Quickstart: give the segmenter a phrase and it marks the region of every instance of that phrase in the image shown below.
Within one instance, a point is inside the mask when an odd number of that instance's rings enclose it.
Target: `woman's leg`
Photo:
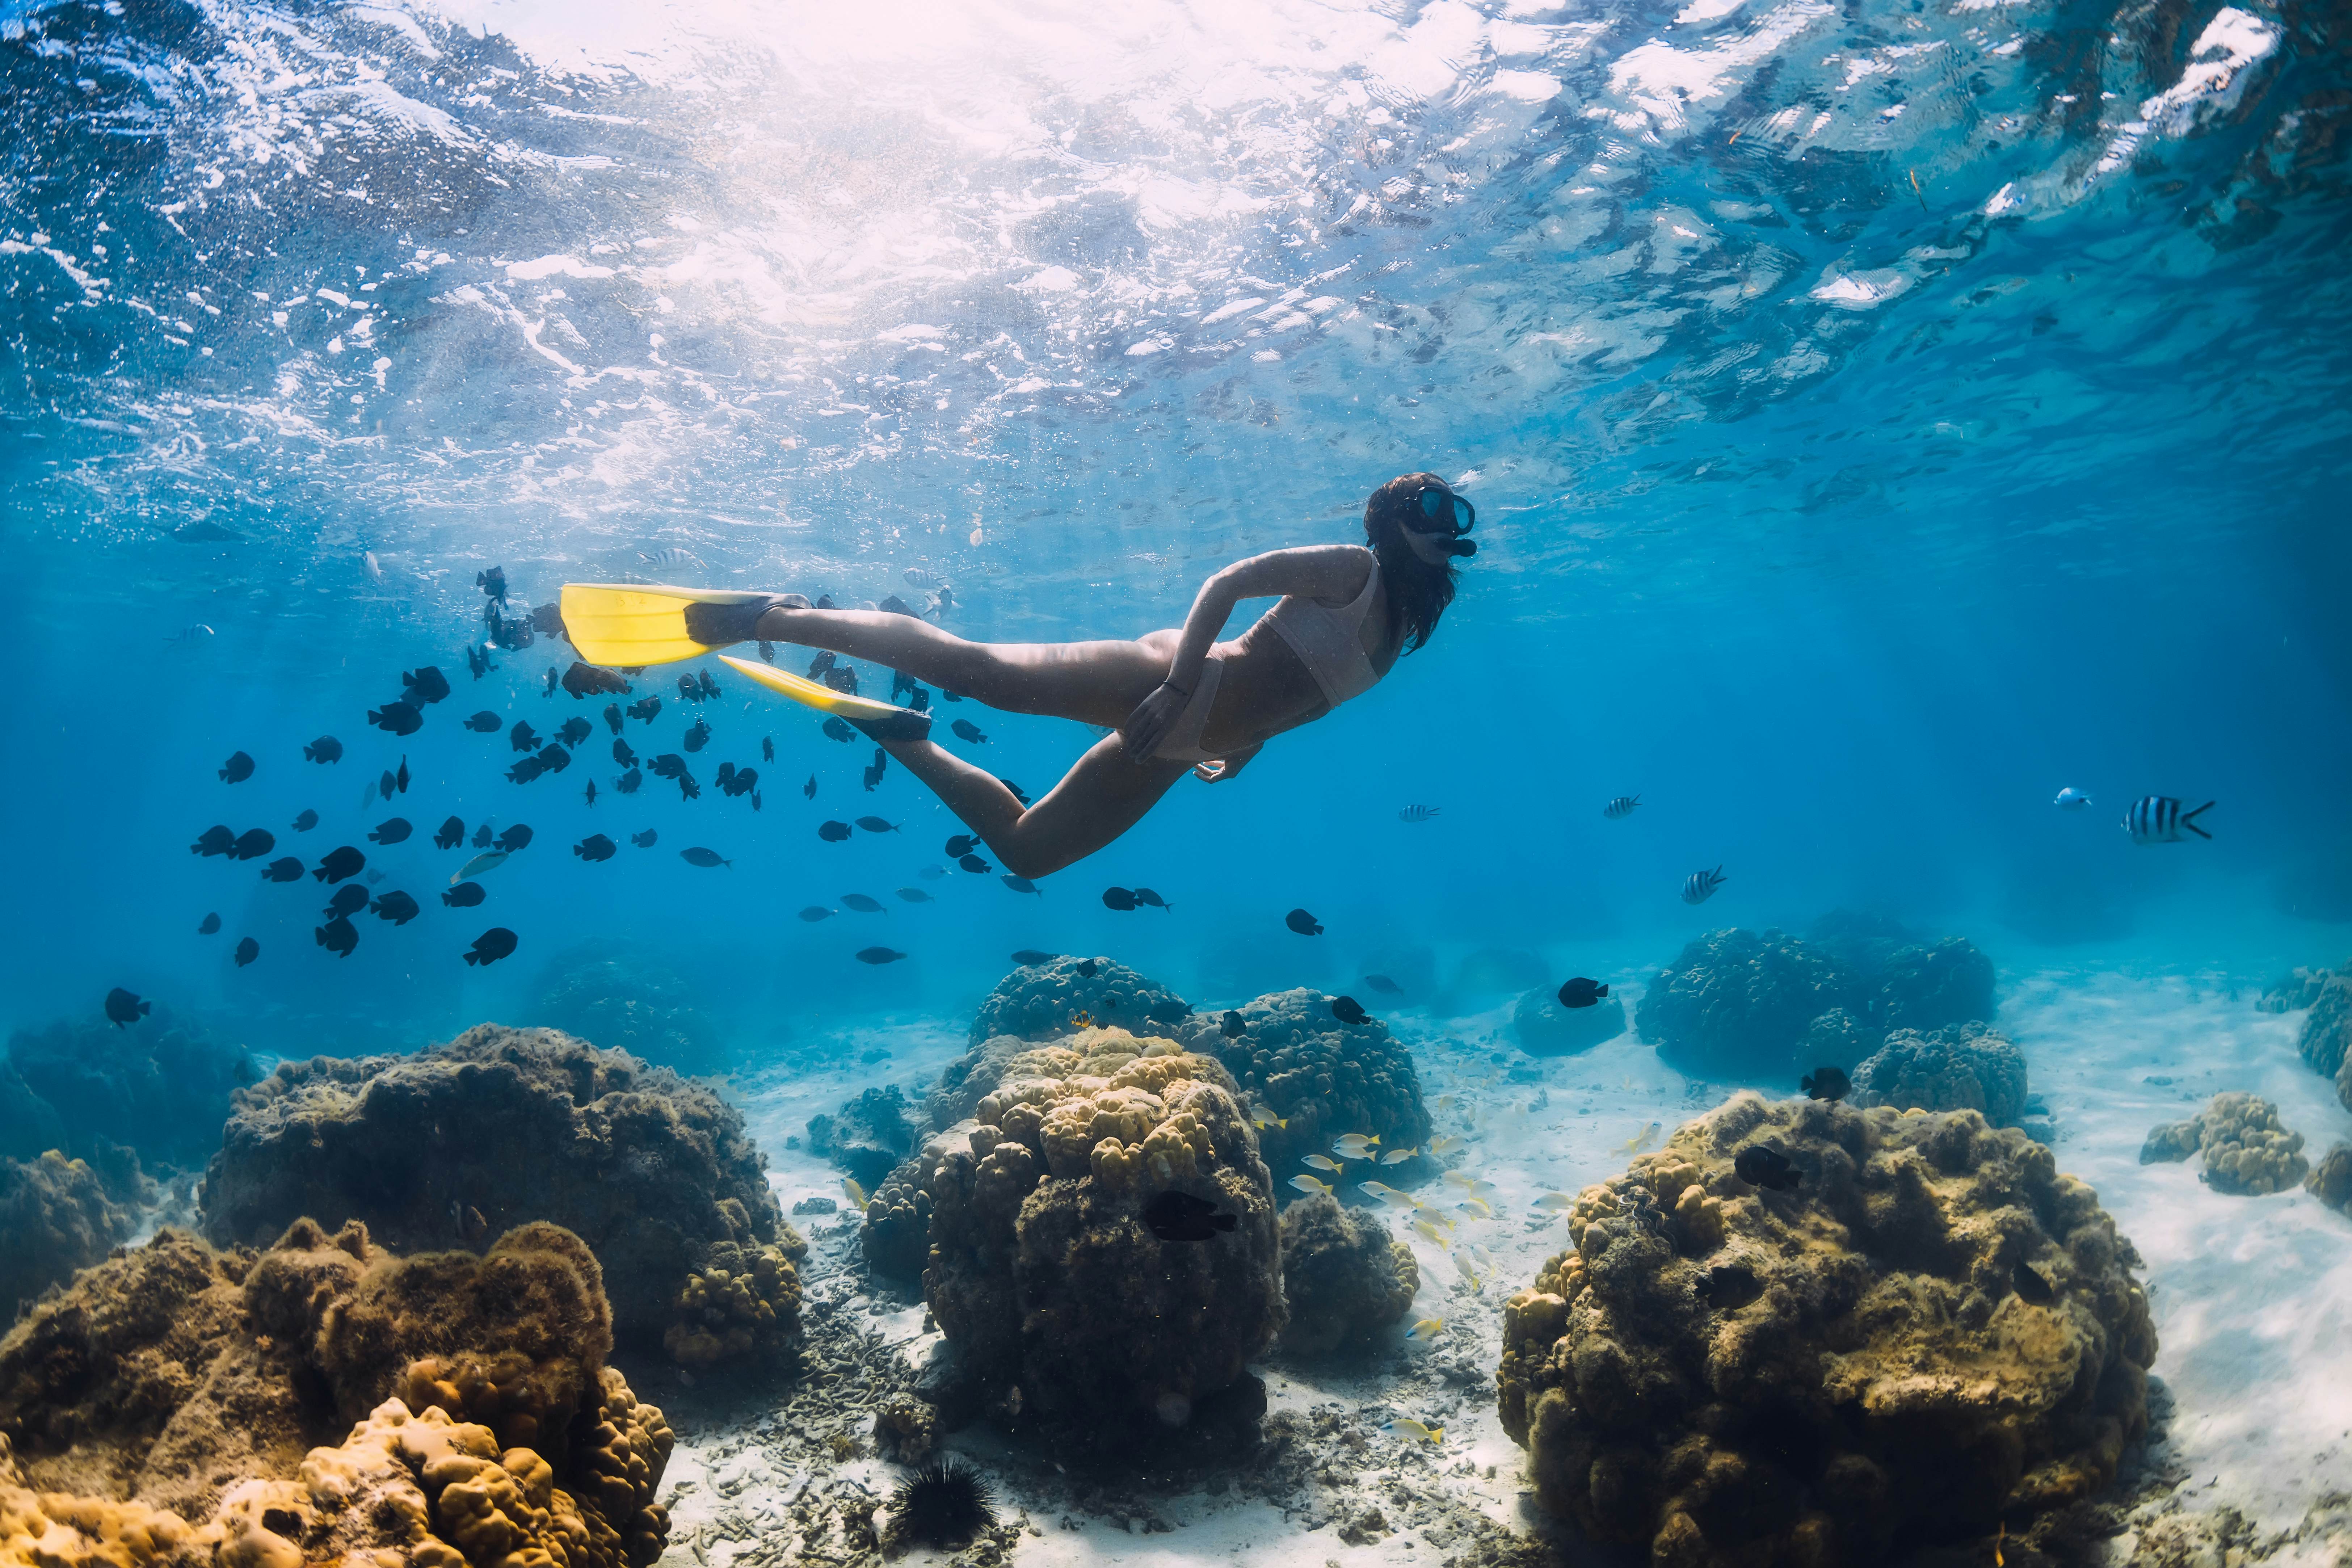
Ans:
[[[1191,765],[1160,759],[1131,760],[1116,734],[1093,745],[1051,791],[1026,810],[997,778],[929,741],[884,742],[885,749],[933,789],[941,800],[994,851],[1004,868],[1016,875],[1035,879],[1063,868],[1108,845],[1139,820]]]
[[[1155,653],[1149,641],[1093,641],[1061,644],[989,644],[968,641],[912,616],[879,612],[776,608],[761,618],[757,634],[763,639],[817,647],[885,665],[1007,711],[1062,718],[1110,727],[1124,723],[1134,709],[1166,676],[1173,647]]]

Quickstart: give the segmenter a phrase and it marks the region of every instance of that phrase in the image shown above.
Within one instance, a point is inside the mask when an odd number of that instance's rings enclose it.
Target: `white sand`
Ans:
[[[1623,1169],[1629,1142],[1654,1121],[1664,1131],[1722,1099],[1730,1086],[1687,1083],[1627,1034],[1579,1058],[1537,1061],[1510,1047],[1507,1010],[1435,1021],[1407,1013],[1388,1020],[1413,1047],[1439,1131],[1470,1139],[1464,1170],[1496,1184],[1492,1219],[1457,1212],[1456,1245],[1443,1247],[1393,1221],[1422,1263],[1423,1285],[1413,1312],[1447,1324],[1433,1343],[1399,1344],[1371,1373],[1351,1378],[1278,1360],[1263,1369],[1273,1411],[1332,1411],[1367,1447],[1336,1445],[1329,1476],[1275,1501],[1218,1489],[1118,1500],[1065,1485],[1044,1457],[1012,1450],[982,1425],[956,1435],[950,1447],[991,1475],[1008,1510],[1024,1510],[1034,1530],[1015,1550],[1023,1563],[1435,1564],[1459,1549],[1471,1513],[1521,1532],[1538,1526],[1520,1473],[1521,1452],[1502,1435],[1492,1394],[1503,1301],[1566,1241],[1559,1217],[1528,1207],[1542,1193],[1575,1191]],[[2158,1465],[2186,1478],[2168,1507],[2241,1510],[2260,1535],[2293,1530],[2326,1492],[2352,1489],[2352,1222],[2299,1193],[2260,1198],[2227,1197],[2201,1185],[2195,1163],[2140,1166],[2137,1152],[2151,1125],[2187,1117],[2221,1089],[2248,1089],[2273,1100],[2314,1155],[2352,1134],[2352,1118],[2294,1051],[2300,1015],[2266,1016],[2221,981],[2134,977],[2110,969],[2042,971],[2009,984],[2000,1023],[2029,1055],[2033,1091],[2049,1108],[2061,1167],[2091,1183],[2141,1253],[2162,1345],[2156,1369],[2177,1405]],[[868,1457],[836,1465],[780,1430],[764,1436],[736,1425],[688,1434],[673,1464],[678,1535],[666,1568],[799,1556],[766,1503],[844,1486],[885,1495],[896,1472]],[[782,1202],[840,1194],[839,1175],[785,1139],[872,1083],[926,1084],[964,1047],[960,1023],[863,1030],[737,1085]],[[807,1276],[813,1299],[828,1299],[917,1359],[933,1351],[919,1307],[857,1295],[853,1227],[818,1217]],[[2271,1541],[2267,1562],[2335,1563],[2352,1542]],[[1442,1447],[1377,1434],[1397,1414],[1444,1427]],[[1370,1506],[1388,1528],[1339,1537]],[[893,1053],[879,1065],[858,1060],[877,1046]],[[2113,1547],[2120,1562],[2138,1539],[2129,1533]],[[1449,1191],[1431,1183],[1419,1194],[1433,1204]],[[1561,1540],[1567,1562],[1588,1554]]]

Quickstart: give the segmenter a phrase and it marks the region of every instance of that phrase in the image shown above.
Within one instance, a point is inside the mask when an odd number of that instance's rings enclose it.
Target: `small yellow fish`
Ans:
[[[1417,1148],[1404,1148],[1389,1151],[1381,1157],[1380,1163],[1386,1165],[1394,1165],[1401,1164],[1417,1157],[1418,1152]]]
[[[1491,1207],[1482,1199],[1469,1196],[1453,1205],[1455,1209],[1473,1214],[1483,1219],[1491,1219],[1493,1215]]]
[[[1373,1157],[1369,1148],[1359,1145],[1341,1144],[1335,1146],[1335,1152],[1340,1159],[1349,1161],[1370,1161]]]
[[[842,1182],[842,1189],[850,1206],[862,1214],[867,1205],[868,1197],[860,1185],[852,1178],[845,1176]]]
[[[1444,1173],[1443,1180],[1448,1184],[1466,1187],[1478,1179],[1467,1172],[1460,1170],[1449,1170]]]
[[[1412,1227],[1433,1243],[1444,1246],[1446,1239],[1444,1234],[1427,1217],[1417,1217],[1412,1224]]]
[[[1636,1153],[1645,1149],[1661,1130],[1661,1123],[1653,1121],[1642,1129],[1624,1145],[1621,1146],[1621,1152]]]
[[[1564,1211],[1573,1206],[1575,1199],[1569,1194],[1556,1191],[1544,1194],[1534,1201],[1533,1206],[1556,1213]]]
[[[1431,1338],[1444,1330],[1443,1321],[1435,1319],[1425,1319],[1415,1323],[1406,1331],[1405,1338],[1411,1340]]]
[[[1630,1092],[1635,1090],[1636,1087],[1635,1081],[1630,1074],[1623,1077],[1621,1086],[1622,1090]]]
[[[1433,1427],[1413,1418],[1399,1416],[1383,1425],[1379,1430],[1394,1436],[1409,1436],[1435,1444],[1443,1442],[1444,1431],[1443,1427]]]
[[[1336,1196],[1335,1189],[1329,1184],[1309,1175],[1300,1174],[1291,1178],[1289,1184],[1300,1193],[1308,1194],[1320,1194],[1327,1196]]]
[[[1330,1173],[1339,1173],[1343,1168],[1339,1163],[1321,1154],[1310,1154],[1303,1158],[1303,1163],[1316,1169]]]
[[[1441,1156],[1454,1152],[1466,1147],[1467,1140],[1456,1135],[1444,1135],[1432,1139],[1429,1148],[1431,1154]]]
[[[1450,1091],[1440,1096],[1435,1102],[1436,1109],[1443,1110],[1451,1110],[1456,1102],[1456,1097]]]
[[[1334,1142],[1341,1145],[1349,1145],[1370,1146],[1379,1144],[1381,1141],[1380,1136],[1361,1133],[1349,1133],[1339,1136]]]
[[[1475,1179],[1462,1184],[1468,1196],[1491,1201],[1500,1191],[1494,1183],[1481,1179]]]
[[[1423,1205],[1411,1194],[1378,1182],[1359,1184],[1360,1190],[1370,1194],[1377,1199],[1393,1208],[1403,1210],[1418,1209]]]

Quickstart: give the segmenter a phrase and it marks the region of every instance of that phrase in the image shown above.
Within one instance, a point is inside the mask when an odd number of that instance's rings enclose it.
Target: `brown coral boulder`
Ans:
[[[203,1188],[204,1224],[215,1242],[260,1245],[305,1215],[331,1229],[355,1219],[396,1251],[477,1245],[507,1227],[542,1219],[575,1233],[603,1266],[616,1334],[627,1341],[655,1344],[677,1319],[677,1301],[689,1276],[705,1273],[713,1247],[779,1245],[782,1219],[740,1114],[701,1083],[554,1031],[485,1025],[414,1055],[289,1063],[241,1093]]]
[[[1286,1352],[1307,1356],[1370,1352],[1381,1334],[1403,1320],[1420,1286],[1419,1268],[1410,1248],[1395,1240],[1376,1216],[1344,1210],[1330,1195],[1317,1194],[1293,1202],[1281,1215],[1282,1267],[1288,1321],[1279,1342]]]
[[[1769,1102],[1748,1092],[1675,1132],[1665,1149],[1580,1194],[1568,1219],[1571,1245],[1507,1306],[1499,1394],[1506,1429],[1525,1446],[1541,1503],[1605,1542],[1647,1548],[1653,1564],[1879,1564],[1932,1547],[2032,1536],[2043,1520],[2110,1482],[2122,1451],[2146,1426],[2146,1372],[2157,1347],[2144,1293],[2127,1273],[2139,1260],[2085,1184],[2058,1173],[2048,1149],[1972,1111],[1908,1114],[1806,1100]],[[1800,1180],[1783,1191],[1752,1185],[1736,1173],[1739,1152],[1760,1145],[1787,1156]]]
[[[1226,1035],[1224,1014],[1197,1015],[1169,1032],[1190,1049],[1218,1061],[1240,1086],[1260,1138],[1264,1158],[1280,1178],[1301,1173],[1304,1156],[1328,1152],[1333,1139],[1352,1131],[1377,1135],[1386,1150],[1425,1148],[1433,1129],[1408,1046],[1375,1018],[1353,1026],[1341,1023],[1331,1012],[1333,996],[1304,987],[1259,996],[1234,1010],[1242,1023],[1239,1034]],[[1436,1163],[1424,1155],[1382,1171],[1383,1178],[1401,1186],[1412,1186],[1436,1174]]]
[[[131,1210],[114,1202],[100,1174],[82,1160],[67,1158],[54,1148],[27,1162],[0,1157],[0,1321],[14,1318],[18,1306],[100,1260],[134,1233],[135,1218]]]
[[[2337,1143],[2327,1152],[2305,1178],[2304,1186],[2324,1204],[2341,1212],[2352,1214],[2352,1144]]]
[[[642,1568],[661,1553],[667,1518],[653,1499],[673,1440],[659,1410],[640,1405],[609,1366],[610,1319],[594,1259],[581,1240],[550,1225],[519,1227],[480,1257],[459,1252],[400,1258],[374,1246],[357,1223],[331,1236],[306,1219],[268,1252],[218,1251],[178,1231],[89,1270],[0,1342],[0,1443],[22,1466],[0,1477],[0,1516],[40,1544],[39,1562],[135,1564],[163,1558],[244,1568],[296,1568],[302,1561],[404,1561],[422,1568],[519,1562],[555,1568]]]
[[[1016,1057],[976,1110],[977,1124],[940,1160],[929,1181],[933,1208],[924,1294],[969,1375],[1002,1404],[1064,1427],[1147,1429],[1184,1425],[1196,1403],[1235,1384],[1283,1324],[1273,1185],[1230,1078],[1215,1062],[1165,1041],[1098,1027]],[[1146,1207],[1169,1192],[1206,1200],[1235,1225],[1203,1240],[1160,1240],[1145,1219]]]

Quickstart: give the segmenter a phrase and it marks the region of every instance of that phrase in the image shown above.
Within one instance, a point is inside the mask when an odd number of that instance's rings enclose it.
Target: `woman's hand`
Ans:
[[[1163,681],[1135,708],[1121,729],[1122,738],[1130,757],[1138,762],[1152,757],[1181,719],[1192,698],[1190,693]]]
[[[1223,758],[1195,764],[1192,770],[1195,776],[1208,783],[1229,782],[1262,750],[1262,742]]]

